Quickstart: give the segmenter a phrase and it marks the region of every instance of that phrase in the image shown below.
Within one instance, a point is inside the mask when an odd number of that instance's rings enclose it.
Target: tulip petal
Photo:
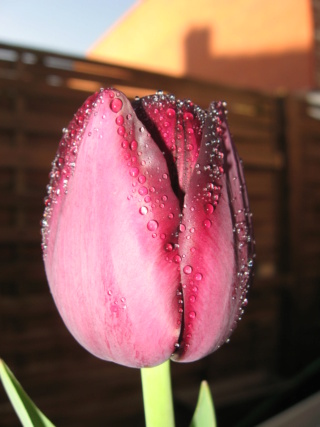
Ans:
[[[181,321],[178,298],[180,282],[179,264],[175,262],[177,237],[176,233],[179,223],[179,202],[172,189],[168,168],[164,156],[143,125],[137,118],[132,106],[122,93],[112,90],[104,90],[93,97],[79,110],[61,142],[52,173],[44,221],[44,244],[46,273],[53,297],[60,313],[69,330],[82,345],[98,357],[133,367],[152,366],[161,363],[170,357],[174,350],[180,333]]]
[[[229,337],[242,313],[251,274],[253,251],[251,216],[249,210],[246,189],[240,161],[228,131],[222,103],[212,103],[205,122],[198,160],[185,196],[182,222],[184,226],[179,238],[179,250],[182,257],[181,268],[181,277],[184,305],[184,327],[180,341],[180,351],[173,356],[176,361],[189,362],[201,358],[215,350]]]
[[[134,106],[138,116],[148,127],[149,131],[159,146],[164,152],[171,176],[171,180],[174,188],[179,195],[183,196],[186,191],[198,157],[202,134],[201,126],[204,113],[199,107],[195,107],[193,103],[189,100],[182,101],[178,100],[172,95],[164,95],[160,90],[157,94],[150,96],[144,97],[138,105]]]

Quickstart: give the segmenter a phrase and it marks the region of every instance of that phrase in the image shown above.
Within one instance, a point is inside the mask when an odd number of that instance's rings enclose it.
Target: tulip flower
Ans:
[[[170,358],[178,362],[193,362],[214,351],[229,338],[247,303],[246,295],[251,276],[253,252],[252,226],[242,168],[227,126],[225,104],[213,101],[206,112],[188,100],[182,101],[161,92],[130,102],[124,94],[114,89],[105,89],[91,96],[77,112],[62,137],[50,176],[42,224],[44,260],[49,285],[56,305],[65,324],[78,342],[97,357],[131,367],[141,368],[159,365]]]

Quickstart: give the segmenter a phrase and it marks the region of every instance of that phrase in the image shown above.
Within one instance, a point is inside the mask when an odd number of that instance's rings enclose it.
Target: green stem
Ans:
[[[146,425],[146,427],[174,427],[175,425],[171,385],[170,366],[170,362],[169,360],[160,365],[152,368],[141,368],[141,374],[144,406]]]

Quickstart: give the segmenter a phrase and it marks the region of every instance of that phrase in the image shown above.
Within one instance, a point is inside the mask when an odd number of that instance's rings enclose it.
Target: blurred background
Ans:
[[[222,99],[228,101],[229,125],[244,164],[256,236],[256,261],[255,278],[246,312],[230,342],[209,357],[192,364],[172,364],[173,387],[177,414],[177,427],[188,425],[197,397],[200,380],[209,380],[216,407],[219,427],[245,427],[254,426],[318,391],[320,378],[320,84],[320,0],[200,0],[187,2],[183,0],[59,1],[0,1],[0,353],[37,404],[57,426],[144,426],[144,421],[139,371],[96,360],[78,345],[65,328],[55,308],[47,286],[40,247],[40,223],[49,171],[64,127],[88,95],[101,87],[115,86],[131,97],[149,94],[159,89],[187,98],[206,108],[211,100]],[[19,425],[6,396],[0,386],[0,425],[6,427]]]

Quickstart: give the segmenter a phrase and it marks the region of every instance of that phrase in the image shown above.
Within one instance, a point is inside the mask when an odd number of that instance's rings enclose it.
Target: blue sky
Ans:
[[[80,56],[84,56],[89,47],[127,11],[138,0],[17,0],[0,0],[0,43],[5,43],[68,54]]]

